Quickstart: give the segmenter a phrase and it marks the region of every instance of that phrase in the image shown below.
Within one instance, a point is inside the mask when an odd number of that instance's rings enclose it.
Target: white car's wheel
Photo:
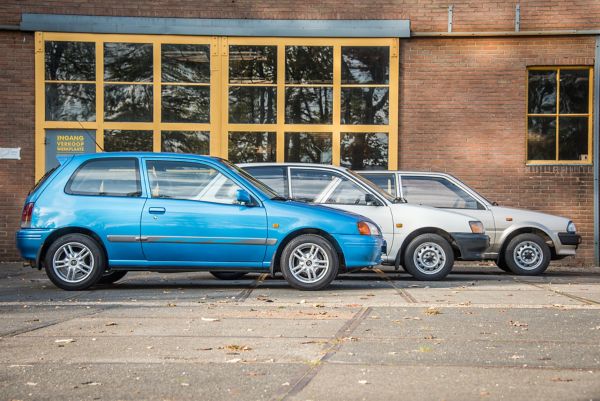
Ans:
[[[520,275],[535,275],[543,273],[548,267],[550,262],[551,256],[550,248],[542,238],[535,234],[524,233],[518,235],[511,240],[505,250],[504,258],[508,266],[513,273]]]
[[[440,280],[447,276],[452,269],[454,262],[454,254],[450,245],[446,239],[437,234],[422,234],[413,239],[406,248],[404,255],[404,267],[406,271],[418,280]]]

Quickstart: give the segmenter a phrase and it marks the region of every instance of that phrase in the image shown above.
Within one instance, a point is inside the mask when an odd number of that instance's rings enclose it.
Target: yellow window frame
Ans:
[[[153,35],[92,34],[36,32],[35,41],[35,175],[38,180],[45,172],[45,132],[49,129],[83,129],[95,132],[96,149],[98,153],[104,146],[104,130],[149,130],[153,132],[153,151],[159,152],[161,148],[161,131],[210,131],[209,155],[228,158],[228,132],[276,132],[276,161],[284,162],[284,132],[332,132],[332,164],[340,165],[341,133],[361,133],[380,132],[388,134],[388,168],[394,170],[398,165],[398,116],[399,38],[317,38],[245,37]],[[45,115],[45,75],[45,41],[95,42],[95,82],[96,92],[96,121],[90,122],[62,121],[46,121]],[[153,45],[153,81],[149,83],[131,83],[153,85],[153,117],[151,122],[104,122],[104,61],[103,48],[105,42],[148,43]],[[210,123],[162,123],[161,96],[162,91],[161,68],[161,44],[208,44],[210,48]],[[275,124],[230,124],[228,115],[229,65],[229,45],[260,45],[277,46],[277,79],[274,85],[277,89],[277,120]],[[285,124],[285,47],[294,45],[317,46],[332,46],[334,50],[334,77],[332,85],[317,85],[333,87],[333,124]],[[389,81],[388,85],[341,85],[341,50],[342,46],[390,46]],[[389,116],[387,125],[341,125],[341,88],[350,86],[359,87],[380,86],[389,88]],[[63,83],[76,83],[79,81],[55,81]]]
[[[533,66],[527,68],[526,75],[526,81],[525,124],[526,133],[525,138],[526,165],[589,165],[593,164],[593,118],[594,112],[593,108],[594,96],[594,69],[590,66]],[[559,117],[588,117],[588,147],[587,160],[559,160]],[[560,113],[560,70],[587,70],[589,75],[588,102],[588,113]],[[552,117],[554,116],[556,120],[556,146],[555,151],[556,155],[555,160],[543,160],[529,159],[528,150],[529,128],[529,117]],[[556,112],[547,114],[529,113],[529,71],[556,71],[556,77],[557,92],[556,96]]]

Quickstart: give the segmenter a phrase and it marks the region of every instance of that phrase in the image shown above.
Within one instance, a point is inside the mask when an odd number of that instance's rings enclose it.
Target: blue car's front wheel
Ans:
[[[291,286],[301,290],[319,290],[330,284],[336,276],[339,268],[339,258],[333,246],[324,238],[320,236],[312,234],[305,234],[295,238],[286,245],[282,253],[280,263],[281,270],[285,278]]]

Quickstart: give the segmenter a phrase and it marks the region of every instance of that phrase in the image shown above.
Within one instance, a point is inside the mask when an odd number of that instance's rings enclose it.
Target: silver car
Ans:
[[[430,172],[387,171],[361,171],[359,173],[393,196],[405,199],[408,203],[426,205],[462,213],[469,215],[482,221],[490,238],[490,246],[483,255],[484,259],[495,261],[501,269],[521,275],[533,275],[542,273],[546,270],[551,260],[561,259],[574,254],[582,238],[577,234],[575,224],[568,218],[527,210],[504,207],[490,201],[450,174]]]
[[[245,170],[269,186],[284,197],[350,211],[370,218],[379,225],[387,243],[387,248],[383,256],[384,264],[400,266],[416,278],[424,280],[435,280],[443,278],[451,271],[455,259],[468,260],[479,260],[489,244],[489,238],[485,234],[482,223],[476,219],[465,215],[424,206],[407,204],[381,190],[374,184],[348,169],[329,165],[260,163],[240,165]]]

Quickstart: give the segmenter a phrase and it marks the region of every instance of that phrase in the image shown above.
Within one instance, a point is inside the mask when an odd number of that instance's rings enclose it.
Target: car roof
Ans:
[[[212,161],[221,161],[221,158],[213,156],[207,156],[195,154],[181,153],[157,152],[101,152],[97,153],[93,153],[77,155],[72,156],[74,160],[84,160],[100,158],[114,158],[133,157],[137,158],[141,157],[162,158],[168,159],[173,158]]]
[[[344,171],[349,170],[345,167],[337,166],[328,164],[298,163],[286,162],[282,163],[270,162],[263,162],[259,163],[240,163],[236,165],[243,168],[246,167],[276,166],[288,167],[321,168],[336,169],[334,170]]]
[[[429,175],[444,176],[456,178],[455,176],[449,173],[440,172],[434,171],[421,171],[399,170],[355,170],[356,173],[361,174],[373,174],[396,173],[404,174],[425,175]]]

